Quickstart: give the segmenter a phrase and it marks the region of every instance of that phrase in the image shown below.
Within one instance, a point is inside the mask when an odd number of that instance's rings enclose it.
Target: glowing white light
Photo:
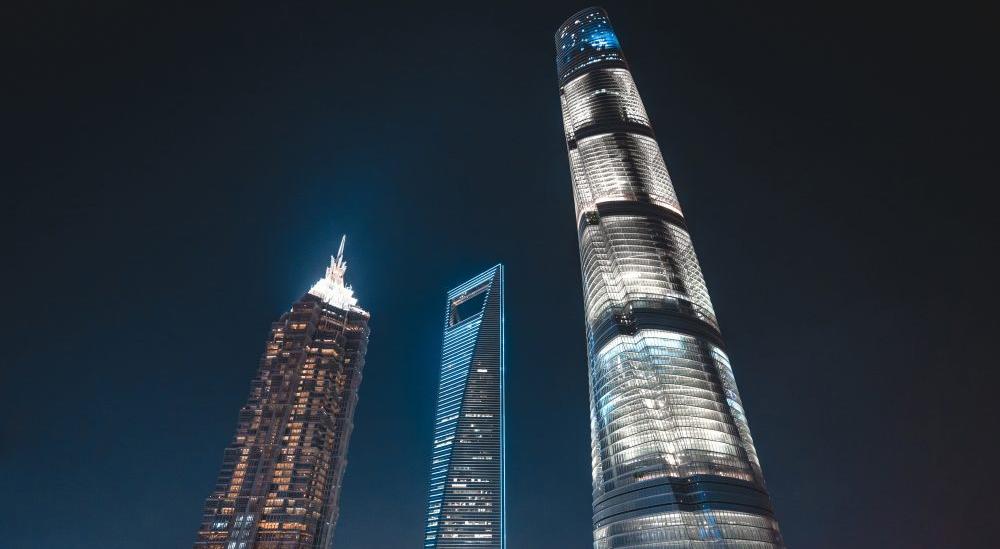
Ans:
[[[344,278],[347,266],[343,256],[346,242],[346,234],[342,238],[336,257],[331,255],[331,263],[326,272],[326,276],[315,283],[309,291],[311,295],[318,297],[326,303],[341,309],[347,310],[357,305],[357,301],[350,286],[345,285]]]

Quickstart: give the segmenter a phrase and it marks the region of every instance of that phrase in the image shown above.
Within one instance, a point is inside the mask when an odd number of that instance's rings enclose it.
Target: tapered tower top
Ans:
[[[557,65],[560,84],[563,84],[588,68],[614,66],[628,68],[618,39],[610,23],[607,13],[600,7],[591,7],[580,11],[569,17],[557,30],[555,38]]]
[[[346,310],[357,306],[357,300],[354,296],[351,286],[346,285],[344,278],[346,272],[347,264],[344,258],[344,251],[347,237],[343,234],[336,257],[331,255],[331,262],[326,271],[326,276],[320,280],[310,289],[309,293],[336,307]]]

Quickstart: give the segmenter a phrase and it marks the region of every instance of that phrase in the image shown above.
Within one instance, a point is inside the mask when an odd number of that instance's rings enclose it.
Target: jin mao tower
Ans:
[[[239,415],[236,434],[224,453],[223,464],[215,488],[206,501],[202,523],[194,545],[196,549],[330,549],[339,512],[339,498],[369,335],[369,313],[358,306],[351,287],[345,284],[344,238],[324,276],[271,326],[270,334],[247,400]]]

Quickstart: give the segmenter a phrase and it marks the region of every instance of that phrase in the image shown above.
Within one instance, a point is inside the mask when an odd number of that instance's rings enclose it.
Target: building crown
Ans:
[[[351,286],[346,285],[344,280],[347,264],[344,258],[344,252],[346,241],[346,234],[342,239],[336,256],[331,256],[331,262],[326,271],[326,276],[315,283],[309,293],[336,307],[346,310],[357,305],[357,300],[354,296]]]

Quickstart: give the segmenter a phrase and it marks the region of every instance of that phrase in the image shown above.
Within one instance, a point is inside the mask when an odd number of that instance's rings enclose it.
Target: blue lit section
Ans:
[[[428,516],[425,540],[429,541],[436,538],[447,473],[451,460],[454,437],[460,415],[462,400],[482,315],[480,313],[450,331],[446,328],[443,346],[441,374],[435,424],[436,424],[432,459],[428,507]],[[451,313],[451,301],[450,298],[446,318],[446,326]],[[425,543],[425,547],[434,547],[434,543]]]
[[[596,27],[587,30],[582,36],[581,41],[592,49],[597,50],[616,49],[620,49],[620,45],[616,36],[612,30],[603,28]],[[580,47],[581,51],[585,50],[582,44]]]
[[[506,482],[505,472],[506,468],[505,417],[505,326],[504,298],[505,293],[504,286],[504,271],[502,265],[497,265],[499,272],[500,296],[500,383],[500,417],[501,431],[500,435],[501,468],[500,472],[501,492],[501,549],[506,549],[506,489]]]
[[[626,67],[619,41],[604,11],[599,8],[589,8],[578,13],[567,21],[557,32],[557,67],[560,78],[563,82],[580,73],[584,68],[600,64]]]
[[[424,547],[430,549],[472,546],[494,548],[505,548],[504,417],[503,401],[504,383],[503,332],[503,266],[497,265],[447,292],[441,367],[429,488]]]

